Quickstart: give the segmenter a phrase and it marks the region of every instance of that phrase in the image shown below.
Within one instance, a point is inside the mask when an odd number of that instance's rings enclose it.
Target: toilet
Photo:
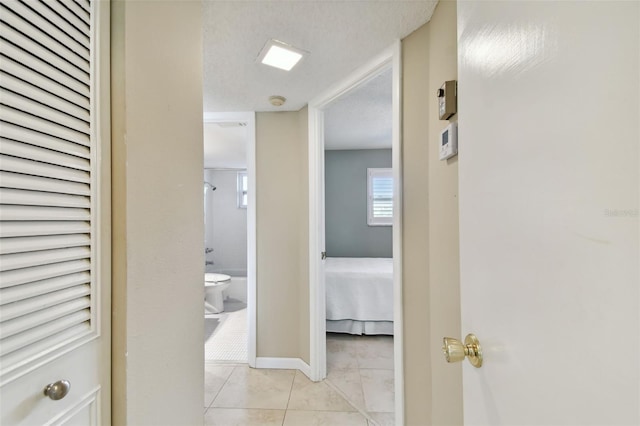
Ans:
[[[224,312],[224,299],[223,290],[225,290],[229,287],[231,279],[229,275],[217,273],[205,273],[205,310],[209,313],[220,313]]]

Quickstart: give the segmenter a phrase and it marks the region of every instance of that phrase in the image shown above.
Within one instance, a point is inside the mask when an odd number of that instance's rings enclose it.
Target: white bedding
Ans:
[[[326,308],[328,321],[350,320],[361,321],[393,321],[393,260],[389,258],[327,258],[325,266],[326,284]]]

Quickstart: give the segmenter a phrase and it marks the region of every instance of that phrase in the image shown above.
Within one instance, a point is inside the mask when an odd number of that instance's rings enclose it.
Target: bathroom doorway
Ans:
[[[204,363],[247,363],[251,366],[255,366],[255,296],[256,292],[255,259],[256,236],[255,191],[255,113],[204,113],[204,162],[203,181],[205,234],[204,238],[205,265],[204,332]]]

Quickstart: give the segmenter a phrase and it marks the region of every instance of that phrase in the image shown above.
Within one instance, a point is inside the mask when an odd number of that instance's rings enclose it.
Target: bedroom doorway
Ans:
[[[404,424],[403,402],[401,273],[400,148],[400,43],[398,42],[339,84],[309,104],[310,240],[311,343],[310,366],[313,380],[327,379],[367,416],[380,423]]]

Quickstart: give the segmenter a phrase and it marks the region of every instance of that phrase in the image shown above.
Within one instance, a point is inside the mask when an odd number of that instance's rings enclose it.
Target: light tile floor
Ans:
[[[368,417],[381,426],[394,426],[394,404],[395,400],[394,381],[393,336],[358,336],[345,334],[327,333],[327,381],[343,393],[356,408],[366,413]]]
[[[303,373],[294,370],[252,369],[245,364],[222,364],[209,362],[205,364],[205,394],[204,405],[206,426],[265,425],[296,426],[330,425],[335,426],[385,426],[394,424],[393,363],[393,338],[386,336],[356,336],[327,334],[328,379],[323,382],[313,383]]]

